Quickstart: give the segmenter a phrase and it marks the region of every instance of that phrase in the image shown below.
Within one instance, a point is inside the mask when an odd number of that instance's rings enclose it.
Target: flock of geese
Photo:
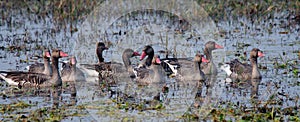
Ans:
[[[163,77],[167,75],[175,77],[179,75],[183,77],[186,80],[192,80],[205,81],[207,75],[217,75],[217,68],[213,60],[212,51],[216,49],[222,49],[223,47],[215,42],[210,41],[205,44],[204,55],[197,53],[192,61],[187,58],[160,58],[160,56],[155,54],[154,50],[150,45],[146,45],[143,49],[141,53],[135,51],[131,49],[125,49],[122,55],[123,64],[114,62],[105,62],[105,61],[102,55],[103,51],[110,49],[102,42],[96,42],[96,54],[98,58],[98,63],[92,64],[80,64],[81,70],[76,67],[77,62],[75,56],[70,57],[68,62],[64,62],[62,66],[62,70],[59,70],[59,58],[69,57],[67,53],[57,49],[53,49],[51,53],[49,49],[44,49],[43,55],[44,63],[38,63],[27,67],[29,71],[0,71],[0,78],[7,82],[10,85],[14,85],[19,86],[19,88],[26,86],[32,87],[33,86],[38,87],[61,86],[63,82],[71,81],[75,81],[77,77],[84,74],[88,76],[93,76],[106,77],[101,73],[106,72],[113,72],[110,74],[118,76],[122,74],[133,79],[138,83],[144,83],[149,84],[155,82],[160,82]],[[242,63],[239,60],[235,59],[225,64],[228,64],[221,67],[221,69],[225,71],[230,78],[241,81],[244,81],[252,79],[259,79],[262,77],[257,66],[257,57],[262,57],[265,55],[259,49],[255,48],[250,51],[250,64]],[[131,63],[131,57],[140,56],[140,64],[137,66]]]

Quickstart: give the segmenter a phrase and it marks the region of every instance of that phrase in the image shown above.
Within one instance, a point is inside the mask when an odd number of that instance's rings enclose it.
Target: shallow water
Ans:
[[[212,87],[202,89],[198,87],[198,82],[190,81],[178,81],[174,79],[166,78],[166,84],[155,84],[145,87],[137,86],[134,82],[119,80],[117,87],[101,87],[97,82],[76,82],[76,100],[71,99],[69,92],[60,94],[59,106],[69,111],[82,114],[79,116],[70,116],[64,117],[63,121],[102,121],[125,120],[169,121],[176,120],[182,120],[181,116],[185,113],[195,113],[200,117],[204,117],[214,108],[221,106],[225,108],[229,107],[233,104],[237,106],[242,106],[251,109],[254,105],[252,100],[260,101],[262,104],[257,105],[263,106],[268,100],[273,99],[282,101],[268,107],[276,106],[283,109],[290,107],[299,106],[300,103],[297,98],[300,92],[299,82],[299,73],[294,75],[292,71],[295,67],[299,69],[299,55],[300,45],[299,34],[300,26],[296,24],[291,24],[285,17],[286,13],[277,13],[274,18],[253,22],[245,18],[241,17],[236,21],[219,21],[216,25],[220,33],[217,37],[211,39],[226,47],[223,49],[215,50],[213,54],[216,65],[229,61],[235,58],[244,59],[244,52],[249,55],[249,51],[255,47],[260,49],[264,52],[265,57],[259,59],[259,65],[265,68],[260,70],[264,78],[260,81],[256,81],[253,88],[250,84],[238,85],[225,82],[226,74],[219,69],[216,78],[212,80]],[[154,11],[147,10],[143,11],[133,11],[128,14],[120,16],[104,28],[106,31],[107,36],[96,39],[96,41],[105,40],[112,43],[109,50],[104,52],[105,60],[110,60],[120,62],[120,56],[123,50],[129,47],[140,52],[145,44],[153,44],[155,51],[165,50],[167,49],[171,51],[171,57],[191,57],[198,51],[203,52],[204,44],[207,40],[203,38],[198,38],[199,35],[195,34],[193,24],[183,20],[183,23],[178,23],[180,16],[176,16],[164,11]],[[41,58],[31,58],[35,55],[41,55],[41,51],[38,47],[43,46],[51,48],[58,47],[70,54],[78,56],[79,63],[96,63],[97,60],[94,55],[94,45],[95,38],[91,41],[87,40],[82,40],[78,41],[77,37],[89,27],[83,26],[81,24],[75,25],[82,30],[73,34],[67,26],[66,31],[58,29],[52,22],[51,16],[47,17],[37,22],[33,22],[33,20],[40,20],[34,14],[22,13],[15,11],[12,18],[12,25],[3,20],[1,20],[0,53],[0,62],[1,70],[24,70],[25,66],[36,61],[35,59],[40,62]],[[5,97],[0,100],[1,106],[21,101],[37,103],[26,109],[19,109],[10,113],[0,113],[0,118],[6,120],[13,120],[19,115],[24,115],[28,116],[32,111],[42,108],[52,108],[54,103],[53,94],[46,97],[40,95],[34,96],[21,94],[21,95],[12,94],[12,97]],[[8,95],[9,87],[3,84],[0,89]],[[275,64],[285,64],[287,61],[289,65],[285,68],[277,68]],[[159,96],[159,104],[152,98],[157,95]],[[164,85],[169,88],[168,92],[163,92]],[[155,108],[161,103],[164,109],[159,109]],[[10,118],[6,117],[14,113],[17,116]],[[135,97],[129,99],[124,95],[131,95]],[[199,108],[193,107],[199,103]],[[132,106],[139,106],[140,104],[142,109]],[[90,34],[93,38],[97,34]],[[79,109],[80,106],[84,106],[84,109]],[[134,62],[139,62],[136,57]],[[82,48],[78,48],[82,43]],[[165,54],[160,54],[163,58]],[[252,94],[256,94],[254,99]],[[87,45],[83,42],[88,41]],[[151,107],[153,110],[146,109]],[[84,39],[92,37],[87,36]]]

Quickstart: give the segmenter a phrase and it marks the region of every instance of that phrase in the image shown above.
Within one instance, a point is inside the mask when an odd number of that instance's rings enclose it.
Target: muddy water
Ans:
[[[212,87],[202,89],[197,87],[199,83],[191,81],[181,81],[166,78],[166,84],[156,84],[145,87],[140,87],[130,81],[120,81],[116,86],[111,88],[101,87],[96,83],[85,83],[76,82],[76,89],[77,91],[75,105],[69,105],[72,101],[69,93],[62,93],[59,105],[66,108],[70,111],[76,111],[84,115],[79,116],[73,116],[64,118],[65,121],[84,120],[91,121],[134,120],[165,121],[172,120],[179,120],[183,113],[189,112],[193,112],[201,117],[206,115],[208,111],[217,106],[232,107],[227,102],[250,108],[254,106],[251,102],[254,93],[257,101],[265,102],[275,95],[275,99],[280,99],[283,103],[273,105],[284,108],[299,105],[299,101],[295,99],[300,91],[299,82],[299,74],[294,75],[291,70],[294,66],[299,69],[299,57],[298,52],[300,48],[299,32],[300,26],[293,24],[286,20],[285,13],[278,13],[276,18],[260,21],[256,21],[252,22],[242,17],[237,21],[219,21],[216,25],[220,32],[220,37],[215,40],[226,48],[214,51],[213,55],[217,65],[231,60],[235,58],[243,59],[249,57],[249,51],[255,47],[259,48],[264,52],[266,56],[259,59],[259,65],[264,68],[260,70],[264,78],[260,81],[256,81],[252,84],[237,85],[226,82],[226,74],[219,69],[219,73],[214,80]],[[197,37],[189,38],[193,31],[192,27],[193,25],[184,20],[180,23],[175,23],[179,21],[179,16],[170,16],[170,13],[159,11],[154,12],[136,11],[132,13],[121,17],[108,26],[106,40],[112,41],[111,50],[105,51],[104,56],[106,60],[120,61],[120,55],[126,46],[134,49],[140,51],[144,44],[153,44],[156,51],[169,49],[172,57],[191,57],[198,51],[203,52],[203,45],[207,41]],[[31,58],[35,55],[41,55],[41,51],[38,47],[42,46],[51,47],[58,47],[71,54],[77,55],[73,48],[76,38],[66,27],[66,31],[58,30],[51,21],[51,16],[35,23],[30,19],[41,20],[35,16],[28,14],[20,14],[17,11],[12,19],[12,25],[2,20],[4,24],[0,26],[1,30],[0,57],[0,62],[1,70],[23,70],[27,64],[32,64],[35,60],[42,61],[38,58]],[[1,104],[9,104],[20,100],[27,102],[38,103],[29,108],[16,110],[18,111],[11,112],[18,115],[27,115],[33,110],[40,108],[44,108],[52,107],[55,102],[52,96],[33,96],[20,94],[1,99]],[[140,110],[136,108],[123,109],[118,107],[118,105],[127,103],[134,104],[143,104],[147,107],[151,107],[152,103],[143,103],[157,94],[161,102],[165,108],[160,110]],[[122,96],[124,93],[131,94],[136,97],[130,100],[125,100]],[[287,62],[291,63],[286,68],[278,69],[275,64],[283,64]],[[189,111],[189,107],[193,107],[195,103],[199,104],[200,108]],[[162,87],[164,85],[168,86],[170,92],[163,92]],[[4,85],[0,88],[7,93],[8,86]],[[2,119],[11,113],[0,113]],[[89,57],[91,62],[96,62],[96,57]],[[94,45],[89,45],[90,50],[94,50]],[[78,109],[78,106],[85,106],[85,109]],[[247,55],[244,57],[244,51]]]

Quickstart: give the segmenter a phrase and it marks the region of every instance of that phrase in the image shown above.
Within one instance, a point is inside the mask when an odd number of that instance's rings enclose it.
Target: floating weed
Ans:
[[[103,106],[98,106],[90,105],[86,105],[85,108],[88,109],[102,109],[106,107]]]
[[[287,68],[287,64],[279,64],[275,67],[283,69]]]
[[[1,110],[0,108],[1,112],[2,113],[9,113],[14,109],[9,105],[2,105],[0,106]]]
[[[281,55],[279,55],[279,59],[282,60],[280,61],[284,63],[278,63],[277,59],[274,63],[274,68],[277,69],[286,69],[288,65],[288,61],[285,61]]]
[[[67,112],[66,116],[78,116],[78,117],[87,115],[87,113],[78,112],[76,109],[75,111]]]
[[[299,70],[297,69],[296,69],[292,70],[292,71],[294,75],[294,76],[298,76],[299,72]]]
[[[162,103],[160,103],[155,106],[155,110],[160,110],[164,108],[165,108]]]
[[[242,61],[246,61],[247,59],[246,55],[240,55],[239,57]]]
[[[279,32],[279,34],[288,34],[290,32],[285,31],[281,31],[283,32]]]
[[[183,118],[188,121],[194,121],[199,120],[199,116],[197,114],[193,113],[187,113],[183,114],[181,118]]]
[[[77,105],[76,108],[80,110],[86,109],[85,108],[85,106],[83,105]]]
[[[156,100],[147,101],[135,102],[130,102],[126,101],[126,99],[122,100],[111,100],[116,104],[115,106],[116,108],[126,110],[126,111],[129,110],[137,110],[141,111],[148,110],[161,110],[165,109],[165,107],[160,101]]]
[[[260,102],[262,101],[257,102],[253,102],[252,107],[249,108],[244,106],[236,106],[235,103],[230,102],[226,102],[226,106],[223,106],[224,102],[221,104],[223,105],[211,110],[209,115],[207,119],[217,121],[232,121],[232,119],[235,121],[282,121],[283,117],[288,117],[286,115],[292,116],[293,120],[297,120],[299,119],[297,109],[297,104],[293,107],[283,108],[280,106],[280,101],[278,101],[278,97],[277,94],[272,94],[274,95],[271,95],[267,101],[268,102]]]
[[[77,112],[79,111],[74,111],[68,110],[62,106],[62,107],[58,109],[58,108],[55,109],[46,107],[37,109],[38,110],[31,111],[28,117],[28,120],[39,121],[60,121],[64,118],[70,116],[83,116],[84,114]]]
[[[263,70],[267,70],[268,69],[267,66],[262,66],[264,65],[259,64],[258,68]]]
[[[12,107],[21,108],[25,108],[31,106],[31,105],[26,103],[23,101],[19,101],[19,102],[12,105],[11,104]]]
[[[127,122],[132,122],[136,119],[133,118],[125,117],[122,119],[122,121]]]
[[[300,121],[300,117],[298,116],[290,116],[289,119],[289,121],[293,121],[298,122]]]
[[[6,104],[0,105],[0,109],[1,111],[0,112],[3,113],[7,113],[8,112],[9,113],[16,110],[20,108],[23,109],[31,106],[31,104],[28,104],[23,101],[18,101],[20,102],[10,104]]]

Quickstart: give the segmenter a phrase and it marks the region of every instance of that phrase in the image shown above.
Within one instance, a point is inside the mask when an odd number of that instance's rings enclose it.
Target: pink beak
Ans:
[[[266,56],[260,51],[258,51],[258,56],[261,57]]]
[[[148,55],[143,51],[140,57],[140,60],[142,60]]]
[[[223,46],[216,44],[215,43],[215,48],[218,49],[223,49]]]
[[[46,52],[46,57],[51,57],[51,56],[49,52]]]
[[[206,59],[207,58],[202,57],[202,62],[206,62],[206,63],[210,61]]]
[[[155,60],[157,64],[160,64],[161,62],[159,58],[155,58],[157,59]]]
[[[133,56],[139,56],[141,55],[137,52],[135,52],[134,51]]]
[[[72,57],[71,62],[74,66],[76,64],[76,60],[75,57]]]
[[[60,51],[60,56],[63,57],[67,57],[68,55],[68,54],[62,51]]]

